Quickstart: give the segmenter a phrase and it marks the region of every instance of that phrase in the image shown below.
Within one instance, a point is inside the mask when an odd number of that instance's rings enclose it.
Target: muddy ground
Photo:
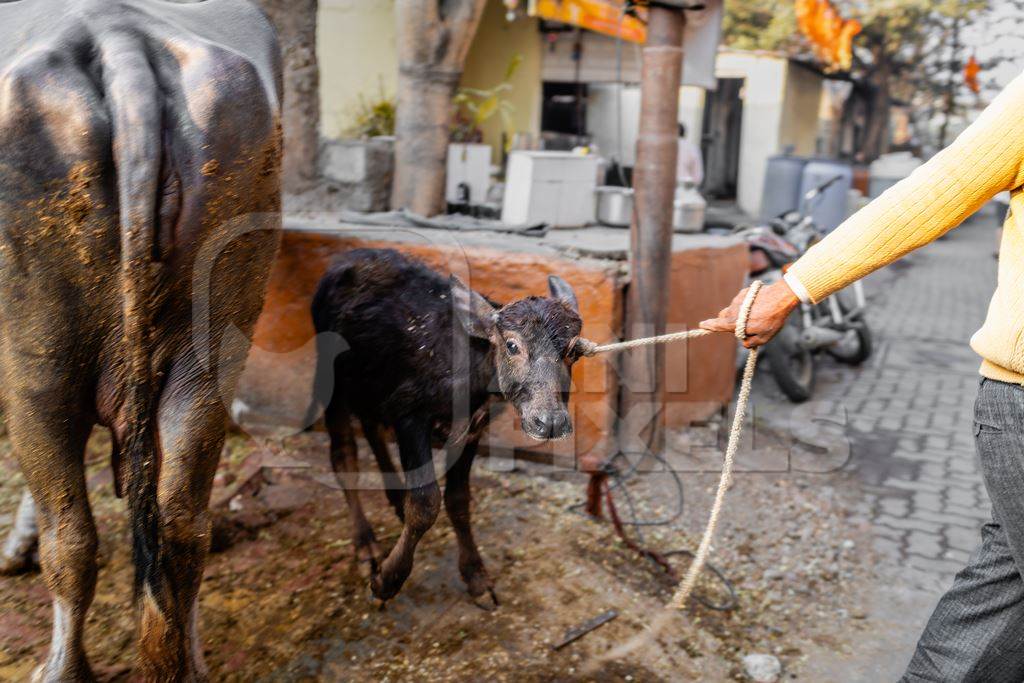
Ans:
[[[210,557],[201,594],[202,634],[213,680],[353,681],[447,680],[744,680],[740,659],[747,653],[775,653],[783,663],[784,677],[799,679],[809,657],[842,657],[868,625],[858,598],[870,576],[869,529],[852,526],[847,517],[857,500],[852,482],[839,475],[740,473],[730,494],[712,560],[736,586],[739,606],[725,613],[696,604],[678,614],[653,645],[593,674],[580,673],[593,655],[639,632],[668,599],[672,586],[659,568],[622,545],[607,523],[593,521],[568,509],[581,498],[585,477],[522,462],[510,473],[477,464],[474,479],[474,527],[502,605],[488,612],[467,597],[456,568],[454,536],[444,515],[421,543],[414,572],[399,596],[380,610],[353,560],[345,504],[340,492],[327,485],[326,436],[312,432],[262,444],[240,433],[229,436],[215,494],[231,524],[234,544]],[[130,555],[123,501],[114,499],[107,461],[110,439],[98,430],[89,447],[92,500],[101,536],[101,571],[87,632],[89,655],[100,680],[130,680],[134,656]],[[47,593],[38,574],[0,578],[0,680],[24,680],[47,651],[50,614]],[[645,542],[659,550],[696,547],[717,478],[709,472],[685,474],[685,510],[675,525],[646,529]],[[9,529],[22,482],[6,439],[0,439],[0,533]],[[633,487],[641,515],[649,519],[672,509],[675,501],[667,474],[652,474]],[[362,499],[384,545],[390,547],[400,527],[380,491],[366,491]],[[560,651],[551,648],[570,628],[612,608],[619,617]],[[701,594],[716,600],[724,598],[719,583],[703,582]],[[363,451],[362,469],[376,475]],[[685,435],[670,441],[685,451]],[[682,571],[689,560],[677,556]]]

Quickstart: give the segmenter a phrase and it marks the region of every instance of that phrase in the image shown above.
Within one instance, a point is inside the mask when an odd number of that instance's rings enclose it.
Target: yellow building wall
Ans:
[[[320,72],[321,134],[327,138],[340,138],[354,122],[362,98],[366,101],[378,101],[382,96],[391,98],[395,96],[398,70],[394,8],[394,0],[320,0],[318,16],[317,55]]]
[[[515,108],[512,118],[512,131],[532,134],[535,140],[539,136],[542,104],[542,90],[541,73],[543,46],[537,20],[520,15],[511,23],[506,20],[502,0],[488,0],[478,31],[468,55],[461,83],[463,86],[484,89],[492,88],[503,80],[506,69],[516,52],[524,58],[511,82],[513,88],[505,96]],[[501,160],[502,124],[500,116],[496,114],[483,126],[484,141],[493,147],[492,161]]]
[[[780,151],[791,144],[796,154],[805,156],[817,154],[816,144],[818,135],[822,93],[822,76],[808,69],[789,63],[787,67],[779,143]]]

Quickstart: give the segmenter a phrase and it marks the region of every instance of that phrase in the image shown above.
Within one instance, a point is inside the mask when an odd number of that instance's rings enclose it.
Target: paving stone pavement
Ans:
[[[901,262],[867,279],[870,304],[868,318],[877,345],[873,357],[860,368],[848,368],[823,357],[813,400],[797,411],[787,406],[765,372],[758,381],[754,404],[767,407],[777,427],[779,414],[812,415],[839,425],[838,438],[845,438],[847,449],[828,448],[844,455],[821,484],[839,487],[852,476],[865,495],[851,522],[871,525],[879,579],[875,593],[863,597],[871,616],[871,637],[856,644],[851,657],[836,658],[817,673],[825,680],[896,680],[901,674],[931,609],[980,541],[980,525],[990,518],[990,506],[978,469],[973,439],[973,412],[980,360],[967,343],[982,322],[996,281],[996,221],[991,217],[974,219]],[[791,432],[798,423],[790,416]]]
[[[877,355],[860,372],[852,372],[848,386],[832,385],[826,392],[840,392],[849,416],[852,467],[864,483],[877,551],[922,572],[912,577],[927,583],[928,576],[945,586],[979,542],[979,526],[990,518],[990,506],[978,469],[973,437],[973,408],[978,382],[978,357],[969,349],[968,340],[982,323],[996,281],[995,224],[989,220],[975,220],[918,253],[911,265],[875,298],[868,320],[879,342]]]
[[[876,342],[873,357],[860,368],[847,368],[822,355],[813,402],[800,411],[841,424],[849,446],[847,458],[834,469],[855,474],[865,490],[863,516],[872,526],[879,555],[920,572],[911,578],[930,586],[947,584],[978,543],[980,525],[989,519],[990,509],[978,469],[973,440],[973,408],[978,382],[979,359],[967,342],[981,324],[996,281],[995,221],[977,218],[866,282],[870,301],[868,320]],[[765,375],[759,383],[757,397],[763,405],[778,393]]]

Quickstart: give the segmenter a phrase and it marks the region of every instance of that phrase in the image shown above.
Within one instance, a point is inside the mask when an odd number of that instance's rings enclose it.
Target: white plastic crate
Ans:
[[[595,221],[595,195],[600,157],[593,155],[582,155],[569,152],[541,151],[515,151],[509,156],[502,216],[502,222],[514,225],[543,222],[555,227],[581,227]]]

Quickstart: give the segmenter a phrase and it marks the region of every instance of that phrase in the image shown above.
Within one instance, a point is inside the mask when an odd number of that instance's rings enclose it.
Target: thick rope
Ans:
[[[700,544],[686,575],[666,607],[673,609],[683,609],[706,562],[722,508],[725,494],[731,486],[735,456],[738,450],[757,360],[757,348],[750,350],[744,369],[717,490]],[[699,329],[616,343],[600,345],[581,339],[583,355],[590,356],[599,353],[616,351],[654,344],[667,343],[709,335],[710,331]],[[655,619],[648,630],[599,657],[591,666],[604,661],[620,658],[649,642],[666,623],[668,614],[666,613]],[[752,306],[763,283],[755,280],[751,285],[740,308],[735,329],[735,337],[741,341],[746,340],[746,327]]]
[[[663,344],[701,337],[713,334],[710,330],[695,329],[680,332],[601,345],[597,345],[583,338],[578,342],[583,345],[583,355],[590,356],[600,353],[621,351],[639,347],[657,344]]]
[[[684,606],[706,561],[722,507],[725,493],[732,486],[732,473],[735,455],[738,449],[750,393],[758,352],[757,348],[752,348],[748,356],[745,365],[730,432],[718,487],[703,537],[686,576],[670,602],[671,606],[680,609]],[[735,335],[742,342],[746,337],[745,328],[753,302],[762,284],[756,280],[750,287],[738,314]]]

